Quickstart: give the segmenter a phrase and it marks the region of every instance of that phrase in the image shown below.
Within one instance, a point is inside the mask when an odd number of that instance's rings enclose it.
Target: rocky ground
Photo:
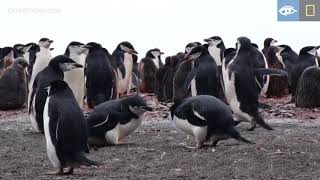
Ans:
[[[291,99],[287,97],[280,99],[261,99],[261,101],[271,105],[271,109],[263,109],[262,113],[266,120],[275,130],[271,132],[258,127],[254,132],[245,131],[249,124],[240,124],[238,128],[242,135],[257,144],[251,145],[245,144],[232,139],[221,142],[216,147],[197,150],[192,150],[185,148],[186,145],[195,146],[194,138],[186,135],[175,129],[173,123],[165,118],[168,108],[160,105],[152,112],[148,114],[142,126],[127,138],[123,145],[101,148],[97,150],[92,150],[88,157],[103,164],[99,167],[76,169],[74,174],[66,177],[47,175],[45,173],[55,170],[47,158],[44,135],[36,134],[32,129],[25,109],[14,111],[0,111],[0,179],[158,179],[162,178],[167,179],[320,179],[320,126],[319,109],[308,110],[299,108],[295,108],[293,104],[284,104]],[[156,105],[153,96],[144,96],[154,108]]]

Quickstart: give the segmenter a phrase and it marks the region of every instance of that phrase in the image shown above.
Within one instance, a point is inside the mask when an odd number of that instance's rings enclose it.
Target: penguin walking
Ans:
[[[163,66],[161,59],[161,54],[164,54],[159,49],[155,48],[150,50],[146,53],[146,57],[142,59],[140,63],[139,64],[139,71],[141,76],[141,80],[140,91],[143,93],[153,93],[155,92],[156,80],[156,73],[159,68]]]
[[[49,62],[48,66],[38,73],[30,90],[29,95],[28,105],[28,110],[30,117],[31,123],[33,128],[36,132],[43,133],[43,113],[46,100],[47,96],[48,96],[47,92],[44,88],[49,86],[52,81],[57,80],[64,80],[64,72],[71,70],[75,68],[82,68],[83,66],[77,63],[68,57],[60,55],[55,57]]]
[[[318,50],[320,47],[320,46],[314,47],[316,46],[306,46],[300,50],[298,57],[298,59],[295,64],[292,71],[291,78],[292,98],[293,96],[292,102],[295,102],[295,98],[294,100],[296,89],[298,85],[299,80],[305,69],[312,66],[316,66],[319,67],[319,63],[316,55]]]
[[[191,71],[193,67],[193,62],[187,60],[183,57],[187,54],[190,53],[193,48],[203,45],[201,43],[197,42],[190,42],[192,43],[188,43],[185,48],[185,52],[182,57],[177,66],[177,69],[174,76],[173,83],[173,99],[177,98],[178,99],[182,99],[189,96],[191,94],[190,89],[185,90],[184,86],[186,79],[188,75]]]
[[[132,78],[133,60],[133,55],[131,54],[138,54],[136,50],[134,48],[130,42],[124,41],[119,44],[112,54],[113,60],[113,67],[115,68],[117,75],[117,95],[118,97],[126,93],[129,94],[131,87]]]
[[[84,74],[84,70],[82,69],[75,69],[72,71],[65,72],[64,80],[67,82],[73,93],[81,109],[82,107],[83,109],[83,102],[85,86]],[[85,61],[87,53],[88,48],[83,44],[79,42],[73,41],[68,45],[64,55],[72,59],[77,63],[83,65],[81,66],[85,66]],[[83,57],[82,54],[86,54]]]
[[[223,92],[222,82],[220,76],[217,66],[215,62],[210,55],[207,49],[203,46],[199,46],[192,49],[185,57],[186,60],[193,62],[194,65],[190,73],[189,73],[185,82],[185,91],[191,87],[192,96],[203,95],[211,95],[216,97],[224,101],[225,99]]]
[[[96,106],[94,110],[90,113],[87,119],[87,122],[89,130],[89,144],[96,146],[116,145],[120,143],[118,142],[133,132],[141,123],[144,117],[145,112],[152,110],[140,96],[133,96],[131,97],[126,97],[119,99],[106,102]]]
[[[233,119],[232,113],[228,106],[220,100],[212,96],[204,95],[200,95],[198,96],[192,97],[182,100],[177,100],[171,108],[170,111],[170,116],[177,128],[186,133],[195,137],[197,144],[195,148],[199,148],[199,149],[204,147],[204,143],[212,139],[211,146],[216,146],[220,140],[224,140],[229,138],[233,138],[246,143],[252,143],[252,142],[242,137],[239,133],[235,128],[235,123]]]
[[[3,74],[0,78],[0,109],[5,110],[13,109],[17,109],[23,106],[26,100],[27,94],[26,84],[27,82],[25,71],[26,67],[28,67],[28,62],[22,57],[18,57],[13,63],[13,64],[6,69]]]
[[[111,61],[111,56],[108,51],[99,44],[94,42],[86,44],[89,49],[89,53],[86,59],[85,71],[86,83],[85,81],[87,92],[87,102],[90,109],[106,101],[116,98],[116,79],[112,68]]]
[[[271,130],[273,129],[265,122],[261,116],[258,111],[258,99],[259,93],[257,90],[257,84],[256,80],[257,76],[270,75],[274,74],[277,75],[287,75],[284,71],[274,69],[258,68],[255,67],[256,65],[255,57],[257,48],[253,46],[249,38],[243,37],[237,38],[237,48],[236,53],[230,62],[226,66],[224,70],[225,72],[223,77],[225,85],[225,93],[228,104],[229,103],[230,107],[234,114],[241,118],[240,120],[250,121],[252,126],[247,130],[254,130],[257,123],[266,129]]]
[[[85,152],[89,152],[87,141],[88,137],[87,130],[87,125],[82,112],[71,90],[66,82],[59,80],[51,82],[47,90],[49,95],[46,99],[43,115],[44,123],[44,129],[46,142],[47,154],[50,161],[57,170],[54,174],[59,175],[73,174],[74,168],[78,168],[81,166],[96,166],[99,164],[86,158]],[[65,173],[64,168],[69,168]]]

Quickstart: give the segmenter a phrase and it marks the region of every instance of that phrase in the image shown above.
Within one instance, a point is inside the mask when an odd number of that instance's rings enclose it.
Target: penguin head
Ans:
[[[240,49],[250,49],[252,46],[252,44],[249,38],[245,37],[240,37],[237,39],[236,48],[238,52]]]
[[[277,47],[277,53],[279,53],[279,54],[287,52],[292,51],[291,47],[287,45],[280,45],[278,46]]]
[[[43,48],[49,49],[51,44],[52,42],[53,44],[53,40],[47,39],[49,38],[41,38],[38,43],[39,46]]]
[[[267,48],[276,44],[278,41],[272,38],[266,38],[264,42],[264,47]]]
[[[68,84],[65,81],[61,80],[55,80],[51,82],[49,86],[45,88],[47,91],[49,96],[50,96],[60,91],[61,91],[65,90],[69,88]]]
[[[212,36],[214,37],[211,37],[203,40],[206,42],[211,46],[216,46],[223,42],[221,37],[217,36]]]
[[[202,46],[203,45],[199,42],[190,42],[192,43],[188,43],[185,48],[185,54],[191,53],[190,52],[191,50],[196,47]]]
[[[14,49],[11,47],[3,47],[5,48],[1,48],[0,55],[0,62],[2,62],[2,61],[7,59],[9,60],[13,60],[14,58]]]
[[[68,57],[64,55],[59,55],[55,57],[49,62],[49,66],[56,68],[60,68],[63,72],[69,71],[75,68],[80,68],[84,67],[82,65],[75,62],[75,61]]]
[[[152,111],[152,108],[148,106],[146,102],[142,97],[138,96],[131,96],[133,97],[128,97],[123,99],[123,103],[128,107],[129,107],[129,110],[136,115],[141,115],[147,111]]]
[[[146,57],[155,58],[159,58],[160,60],[161,55],[164,54],[164,53],[159,50],[161,49],[156,48],[154,49],[149,50],[146,54]]]
[[[198,59],[206,50],[206,48],[201,45],[199,46],[197,46],[193,48],[190,52],[185,55],[184,59],[192,61]]]
[[[24,58],[22,57],[18,57],[14,62],[13,64],[21,69],[23,69],[29,66],[29,65],[28,61]]]
[[[320,47],[320,46],[305,46],[307,47],[303,47],[300,51],[299,55],[309,55],[316,56],[317,54],[317,52]]]
[[[130,54],[138,54],[138,53],[134,48],[132,44],[126,41],[123,41],[125,42],[121,42],[117,47],[117,50],[120,50]]]
[[[74,41],[70,43],[69,44],[65,52],[65,55],[68,56],[72,53],[75,54],[80,55],[84,53],[88,50],[88,47],[82,43]]]

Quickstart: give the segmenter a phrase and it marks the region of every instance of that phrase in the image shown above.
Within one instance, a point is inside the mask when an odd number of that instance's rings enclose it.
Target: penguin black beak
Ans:
[[[55,42],[52,40],[47,41],[50,43],[51,43]]]
[[[204,39],[204,41],[208,43],[209,42],[212,40],[208,39]]]
[[[84,67],[80,64],[76,63],[73,65],[77,68],[82,68]]]
[[[53,48],[48,49],[51,51],[55,49]]]
[[[130,50],[130,54],[138,54],[138,52],[136,50],[132,49]]]
[[[90,45],[83,45],[82,48],[90,49],[92,46]]]
[[[163,53],[165,52],[160,52],[161,55],[165,54]]]

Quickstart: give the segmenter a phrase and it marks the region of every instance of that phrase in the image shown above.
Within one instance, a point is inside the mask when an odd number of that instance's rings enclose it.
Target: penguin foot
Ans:
[[[46,175],[64,175],[63,168],[59,168],[57,171],[51,172],[46,173]]]
[[[73,174],[74,168],[73,167],[69,167],[68,171],[67,171],[63,173],[65,175],[69,175]]]

